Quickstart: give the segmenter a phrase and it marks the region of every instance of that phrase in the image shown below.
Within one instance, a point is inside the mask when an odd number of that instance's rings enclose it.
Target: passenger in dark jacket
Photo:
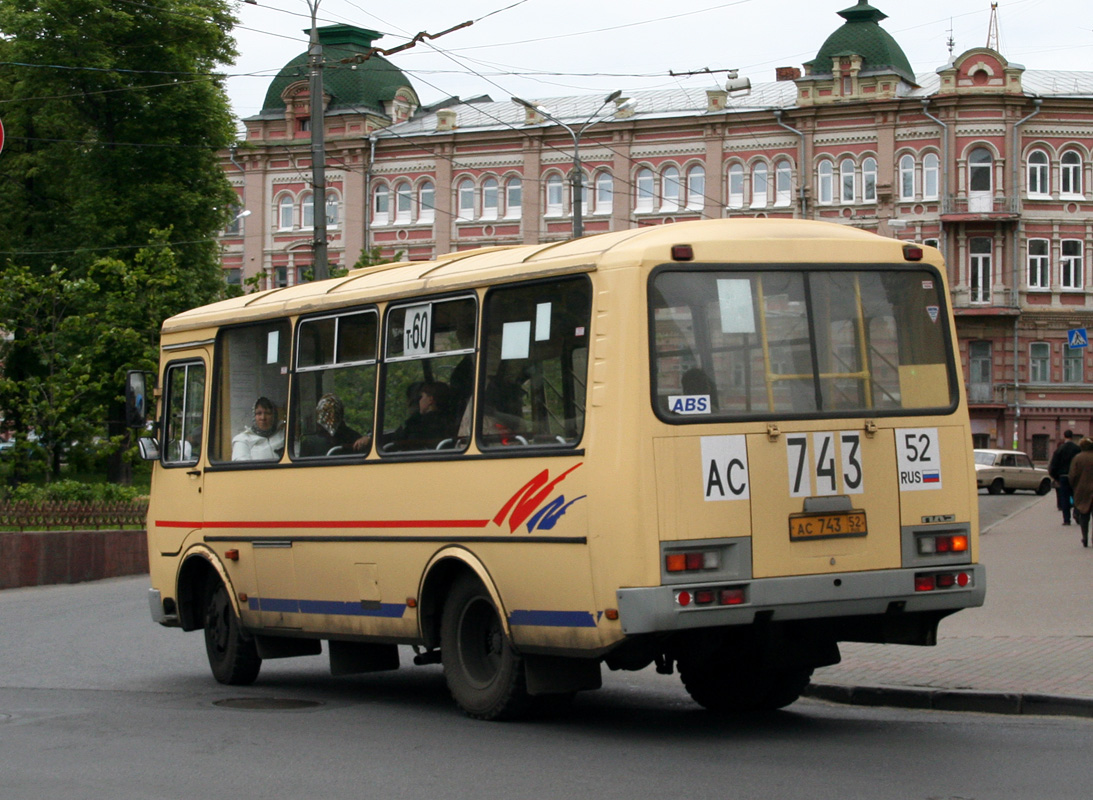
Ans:
[[[1068,430],[1064,432],[1064,440],[1059,444],[1050,461],[1048,471],[1053,480],[1056,491],[1057,507],[1063,514],[1063,525],[1071,525],[1071,510],[1073,503],[1072,491],[1068,473],[1073,458],[1079,453],[1080,449],[1073,439],[1074,435],[1072,431]]]
[[[1069,471],[1069,478],[1074,497],[1074,510],[1076,519],[1081,530],[1081,537],[1084,548],[1089,546],[1089,525],[1091,513],[1093,506],[1093,439],[1086,437],[1081,440],[1079,454],[1072,460]]]

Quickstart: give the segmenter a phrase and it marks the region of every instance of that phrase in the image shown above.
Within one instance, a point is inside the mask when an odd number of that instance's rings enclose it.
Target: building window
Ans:
[[[613,177],[609,172],[601,171],[595,177],[594,211],[598,214],[611,214],[613,206]]]
[[[915,164],[913,156],[908,154],[901,157],[899,163],[900,192],[899,194],[900,200],[907,201],[911,201],[915,199]]]
[[[1062,155],[1061,164],[1061,194],[1067,196],[1082,196],[1082,158],[1076,151],[1068,151]]]
[[[335,227],[339,225],[340,221],[340,202],[337,194],[332,191],[328,191],[326,197],[326,222],[328,226]]]
[[[225,282],[230,286],[242,286],[243,281],[241,268],[233,267],[235,268],[226,268],[224,271]]]
[[[787,159],[781,159],[775,163],[775,206],[785,207],[791,205],[792,199],[792,167],[791,162]]]
[[[1028,289],[1050,289],[1050,268],[1049,241],[1045,239],[1028,239]]]
[[[1084,262],[1083,255],[1083,242],[1079,240],[1065,239],[1061,243],[1060,282],[1062,289],[1081,289],[1083,285]]]
[[[987,341],[971,341],[969,345],[969,401],[975,403],[987,403],[992,401],[993,397],[991,370],[991,343]]]
[[[555,173],[547,177],[546,186],[546,214],[552,216],[560,216],[564,213],[563,202],[563,183],[562,178],[559,174]]]
[[[224,235],[233,236],[237,236],[243,234],[243,221],[244,217],[241,212],[243,211],[242,207],[237,203],[233,203],[230,210],[231,218],[223,231]]]
[[[923,200],[936,200],[939,196],[939,159],[937,155],[933,153],[929,153],[924,156],[923,163]]]
[[[1067,383],[1080,383],[1084,381],[1084,368],[1083,370],[1085,348],[1073,348],[1064,342],[1063,347],[1063,381]]]
[[[705,171],[703,166],[699,165],[694,165],[687,170],[686,205],[688,209],[699,210],[704,207],[705,195]]]
[[[877,163],[876,159],[869,157],[864,160],[862,166],[862,190],[864,202],[876,202],[877,198],[876,188],[877,182]]]
[[[418,221],[424,223],[430,223],[434,221],[435,215],[435,184],[431,181],[425,181],[420,186],[418,192]]]
[[[1029,383],[1045,383],[1050,381],[1050,345],[1045,342],[1034,342],[1030,344],[1029,361]]]
[[[970,302],[982,304],[990,303],[991,296],[991,281],[992,239],[985,237],[976,237],[971,239],[969,244],[970,250],[969,276]]]
[[[1050,196],[1049,171],[1049,160],[1047,154],[1041,150],[1035,150],[1028,156],[1027,175],[1028,195],[1033,196]]]
[[[509,178],[505,185],[505,204],[506,216],[509,218],[517,218],[521,215],[522,205],[522,181],[519,177]]]
[[[636,200],[635,211],[649,212],[653,210],[654,196],[654,176],[652,170],[646,168],[642,168],[637,172],[636,179]]]
[[[379,184],[374,191],[373,204],[373,222],[376,224],[386,224],[389,220],[389,189],[385,184]]]
[[[301,227],[305,229],[314,227],[314,195],[310,191],[301,196]]]
[[[679,170],[672,165],[663,170],[661,177],[661,197],[660,208],[661,212],[679,210],[681,188]]]
[[[932,247],[936,249],[940,249],[940,240],[936,238],[925,238],[922,243],[926,246]]]
[[[840,163],[840,198],[843,203],[854,203],[855,199],[855,164],[852,158],[845,158]]]
[[[985,148],[975,148],[969,155],[968,169],[969,211],[980,213],[989,212],[993,209],[993,175],[992,154]]]
[[[825,159],[820,162],[818,168],[818,202],[821,204],[831,204],[833,201],[833,177],[834,171],[832,162]]]
[[[406,181],[402,181],[395,185],[395,222],[398,224],[409,224],[412,220],[412,189],[410,183]]]
[[[497,180],[491,177],[486,179],[482,184],[482,206],[481,217],[484,219],[496,219],[499,215],[499,184]]]
[[[458,183],[457,188],[457,200],[458,216],[463,219],[469,220],[474,218],[475,193],[473,182],[467,178]]]
[[[765,163],[759,162],[754,165],[752,169],[752,193],[751,208],[761,208],[767,206],[768,184],[768,168]]]
[[[744,204],[744,170],[742,164],[733,164],[730,168],[728,174],[728,187],[729,191],[728,204],[728,208],[742,208]]]
[[[293,228],[294,214],[294,202],[291,195],[286,194],[281,197],[278,204],[278,228],[282,230],[289,230]]]

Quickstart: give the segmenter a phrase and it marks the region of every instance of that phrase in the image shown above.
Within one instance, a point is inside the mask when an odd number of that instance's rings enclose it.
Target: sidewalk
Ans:
[[[848,643],[841,645],[843,663],[815,671],[807,696],[857,704],[1016,714],[1059,714],[1093,717],[1093,548],[1082,549],[1078,526],[1063,527],[1053,494],[1030,499],[1030,504],[981,533],[979,561],[987,566],[987,598],[983,608],[963,610],[941,622],[936,648]]]

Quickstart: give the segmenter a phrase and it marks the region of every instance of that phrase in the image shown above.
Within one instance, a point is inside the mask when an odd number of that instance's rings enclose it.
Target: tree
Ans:
[[[0,414],[17,424],[49,425],[50,446],[59,454],[79,426],[97,427],[102,442],[120,440],[121,375],[125,368],[153,364],[159,325],[168,315],[217,298],[224,290],[217,240],[236,199],[216,156],[234,140],[234,124],[222,83],[212,70],[235,59],[228,0],[160,0],[153,5],[112,0],[4,0],[0,5],[0,90],[7,139],[0,163],[0,281],[14,281],[6,295],[9,342],[0,401]],[[65,414],[44,415],[31,396],[48,385],[68,387],[50,394]],[[66,301],[52,308],[45,325],[45,298],[58,291]]]

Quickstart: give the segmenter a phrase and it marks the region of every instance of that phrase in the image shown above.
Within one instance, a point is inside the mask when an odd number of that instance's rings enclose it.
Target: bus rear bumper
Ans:
[[[983,605],[986,583],[984,565],[964,565],[939,568],[920,568],[756,579],[726,583],[620,589],[617,593],[619,617],[623,633],[629,635],[750,624],[760,617],[772,621],[883,615],[887,613],[946,612]],[[924,588],[932,582],[923,579],[932,576],[935,589]],[[961,587],[957,579],[961,574],[967,582]],[[722,590],[726,590],[725,600],[731,604],[722,605]]]

